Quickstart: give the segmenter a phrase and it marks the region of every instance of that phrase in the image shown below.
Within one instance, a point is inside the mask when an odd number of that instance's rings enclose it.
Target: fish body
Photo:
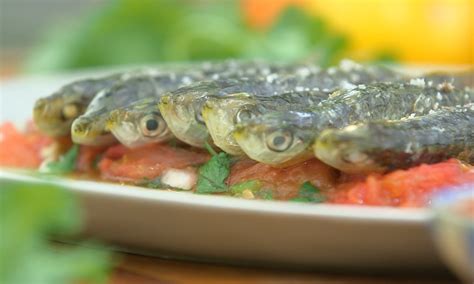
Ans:
[[[456,88],[461,89],[466,87],[470,88],[474,88],[474,69],[470,70],[455,72],[434,72],[428,73],[418,78],[423,80],[422,84],[426,84],[427,86],[431,86],[438,87],[444,84],[450,84]]]
[[[446,107],[423,116],[409,118],[400,120],[382,121],[377,121],[348,126],[342,129],[328,129],[323,131],[313,146],[315,155],[324,162],[342,171],[351,173],[384,172],[391,170],[410,167],[425,163],[429,164],[439,162],[451,158],[457,158],[468,163],[474,163],[474,103],[461,107]]]
[[[271,73],[266,75],[262,71],[262,76],[249,78],[236,77],[231,80],[217,80],[197,83],[169,93],[162,97],[160,105],[160,110],[169,127],[177,138],[193,146],[202,147],[209,139],[209,133],[203,120],[202,110],[208,99],[214,97],[226,97],[238,94],[244,97],[273,97],[287,93],[297,93],[314,94],[314,97],[327,95],[338,88],[353,88],[359,84],[380,81],[393,81],[402,80],[403,76],[387,68],[375,66],[368,67],[357,64],[351,61],[342,61],[340,66],[323,69],[314,66],[302,65],[290,65],[270,68]],[[233,138],[229,138],[230,143],[228,151],[232,153],[240,153],[233,142]],[[228,120],[224,122],[228,126],[231,133],[233,121]],[[231,137],[226,133],[221,133],[219,137]],[[226,118],[231,119],[235,114],[226,114]],[[227,147],[223,141],[222,148]]]
[[[234,137],[243,151],[251,158],[264,163],[276,166],[284,166],[309,157],[312,143],[323,130],[329,128],[341,128],[351,124],[375,120],[397,120],[407,117],[413,117],[427,114],[444,106],[461,106],[474,102],[474,91],[468,88],[460,90],[453,87],[423,87],[407,83],[375,83],[373,84],[361,85],[350,90],[342,90],[334,92],[328,99],[323,101],[313,108],[303,111],[275,112],[254,118],[238,125],[234,133]]]

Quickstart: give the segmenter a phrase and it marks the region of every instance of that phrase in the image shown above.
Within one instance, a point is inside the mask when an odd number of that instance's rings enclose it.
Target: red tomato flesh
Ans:
[[[209,155],[205,153],[182,148],[175,148],[171,146],[162,144],[153,144],[133,149],[129,149],[121,145],[110,147],[104,154],[104,156],[99,163],[99,168],[102,178],[106,180],[131,183],[135,183],[147,179],[153,179],[160,176],[165,170],[170,168],[181,169],[201,164],[205,162],[209,159]]]
[[[275,168],[264,164],[251,161],[245,159],[233,166],[230,177],[227,184],[232,185],[241,182],[251,180],[259,180],[263,183],[263,187],[273,191],[275,199],[289,199],[297,196],[299,188],[303,183],[308,181],[315,186],[319,188],[324,192],[334,188],[338,173],[336,170],[328,166],[316,159],[312,159],[299,164],[284,168]]]
[[[454,159],[431,165],[422,165],[406,170],[399,170],[383,175],[369,175],[363,182],[342,183],[330,198],[331,203],[389,206],[408,207],[421,207],[430,204],[430,196],[444,187],[470,182],[474,182],[474,169],[465,165]]]
[[[38,132],[38,131],[32,124],[28,125],[26,132],[24,133],[19,132],[11,122],[7,122],[0,125],[0,166],[8,167],[29,168],[31,169],[39,167],[43,160],[42,154],[41,153],[43,149],[52,144],[54,140]]]

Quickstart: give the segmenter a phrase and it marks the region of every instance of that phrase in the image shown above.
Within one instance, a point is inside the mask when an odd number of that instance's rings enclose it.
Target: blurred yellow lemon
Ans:
[[[332,29],[348,36],[350,45],[346,55],[358,59],[369,59],[380,54],[392,54],[398,59],[404,62],[430,64],[474,64],[474,0],[307,0],[303,1],[279,0],[278,4],[269,9],[271,1],[258,0],[254,1],[249,0],[245,2],[259,2],[262,10],[271,10],[275,17],[284,5],[297,3],[313,14],[322,17]],[[259,14],[254,10],[254,18]],[[267,12],[265,21],[269,21]]]

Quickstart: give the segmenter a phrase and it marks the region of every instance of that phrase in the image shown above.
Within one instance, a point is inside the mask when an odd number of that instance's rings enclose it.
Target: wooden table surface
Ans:
[[[140,284],[163,283],[281,283],[334,283],[341,284],[345,283],[352,284],[395,283],[407,283],[420,284],[437,283],[442,284],[459,283],[452,276],[445,274],[433,275],[432,273],[416,274],[417,275],[400,273],[388,275],[381,275],[359,274],[353,273],[347,274],[332,272],[313,271],[303,272],[277,269],[255,268],[213,264],[207,264],[191,262],[170,260],[127,254],[118,254],[119,260],[114,269],[111,275],[109,284]]]

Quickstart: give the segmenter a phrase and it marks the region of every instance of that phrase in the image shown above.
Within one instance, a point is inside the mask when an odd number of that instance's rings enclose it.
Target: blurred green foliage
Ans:
[[[109,65],[151,63],[169,61],[188,61],[229,58],[261,58],[282,61],[311,60],[322,65],[326,65],[336,60],[347,44],[343,36],[331,32],[322,20],[306,14],[296,8],[290,8],[283,12],[274,26],[267,31],[254,30],[244,23],[239,8],[239,1],[196,1],[174,0],[112,0],[72,27],[54,32],[32,55],[27,66],[27,71],[49,71]]]
[[[52,245],[48,238],[54,235],[68,235],[78,232],[81,226],[79,210],[78,206],[70,193],[60,188],[51,185],[8,181],[2,180],[0,194],[0,283],[11,284],[21,284],[30,283],[39,284],[80,283],[79,280],[88,283],[102,283],[106,281],[110,261],[108,253],[102,250],[81,247],[69,248]]]

